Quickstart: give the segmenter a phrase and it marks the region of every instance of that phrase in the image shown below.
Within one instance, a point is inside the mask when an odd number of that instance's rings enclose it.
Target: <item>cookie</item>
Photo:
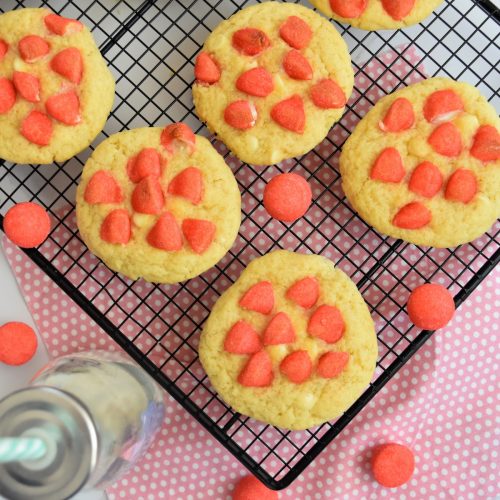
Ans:
[[[260,165],[267,165],[305,154],[323,140],[334,123],[340,119],[353,87],[353,72],[346,44],[330,23],[310,9],[288,3],[266,2],[242,10],[218,26],[209,36],[196,60],[193,95],[196,111],[201,120],[244,162]]]
[[[231,247],[237,235],[241,220],[241,197],[235,178],[229,168],[207,139],[195,135],[188,126],[180,123],[160,128],[142,128],[115,134],[99,145],[85,165],[77,191],[76,203],[77,223],[82,238],[92,252],[104,261],[108,267],[132,279],[143,278],[148,281],[159,283],[175,283],[197,276],[217,263]]]
[[[33,9],[27,8],[9,12],[0,16],[0,157],[11,162],[42,164],[65,161],[86,148],[103,128],[111,109],[114,98],[114,80],[87,27],[78,21],[61,17],[46,9]]]
[[[371,31],[379,30],[404,28],[418,23],[429,16],[444,0],[308,0],[317,8],[326,15],[340,22],[350,24],[358,28]]]
[[[380,100],[361,121],[344,145],[340,160],[343,188],[348,199],[364,220],[382,233],[420,245],[439,247],[451,247],[474,240],[488,230],[500,214],[500,120],[493,108],[477,89],[467,84],[444,78],[431,78],[398,91]]]
[[[377,342],[374,325],[365,302],[352,281],[326,258],[314,255],[306,255],[280,250],[268,254],[251,262],[235,283],[216,302],[201,334],[199,353],[200,359],[211,382],[222,398],[238,412],[286,429],[305,429],[338,417],[354,402],[369,383],[374,372],[377,355]]]

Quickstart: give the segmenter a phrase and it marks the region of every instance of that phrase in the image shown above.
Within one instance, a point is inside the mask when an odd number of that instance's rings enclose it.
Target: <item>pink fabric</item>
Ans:
[[[498,443],[495,438],[495,406],[498,402],[496,377],[500,294],[500,270],[495,270],[460,309],[451,324],[433,337],[316,460],[292,486],[280,493],[280,498],[307,499],[338,498],[490,498],[500,495],[498,476]],[[248,472],[172,399],[168,397],[167,418],[154,446],[140,464],[108,490],[111,499],[155,499],[229,498],[236,481]],[[87,349],[117,349],[114,343],[35,265],[10,243],[4,241],[6,253],[51,356]],[[411,446],[416,454],[416,472],[410,483],[395,491],[382,488],[371,479],[368,462],[372,446],[386,441],[397,441]],[[373,304],[385,290],[397,301],[404,304],[409,290],[393,288],[396,277],[405,276],[405,282],[411,289],[423,279],[409,270],[410,263],[416,263],[423,253],[414,247],[405,252],[405,260],[397,259],[377,278],[377,287],[370,287],[364,296]],[[325,254],[337,262],[345,251],[355,264],[378,257],[380,240],[374,237],[363,249],[353,245],[351,237],[345,233],[335,239]],[[301,220],[283,241],[283,245],[293,245],[297,238],[306,239],[313,250],[324,246],[324,236],[313,232]],[[43,247],[44,255],[53,256],[58,268],[65,272],[71,264],[70,257],[58,253],[55,243],[47,242]],[[379,78],[378,85],[394,85],[395,77],[389,73],[381,76],[383,65],[372,61],[365,72],[372,78]],[[67,250],[84,267],[91,270],[98,260],[87,254],[81,259],[82,249],[75,239]],[[268,219],[260,206],[252,217],[271,234],[280,235],[280,225]],[[324,215],[318,208],[312,208],[311,217],[318,220],[324,235],[330,237],[336,228],[331,222],[320,222]],[[460,250],[460,258],[475,270],[479,265],[475,250],[467,246]],[[379,314],[389,316],[399,310],[385,300],[374,315],[377,326],[383,324]],[[346,223],[350,233],[358,236],[367,230],[359,221]],[[142,335],[135,343],[145,352],[154,344],[151,338]],[[159,365],[165,360],[163,349],[155,348],[148,356]],[[95,280],[102,282],[110,273],[101,265],[92,273]],[[109,288],[109,297],[115,297],[124,290],[123,283],[113,282]],[[383,331],[382,340],[392,346],[397,335],[389,328]],[[391,69],[396,74],[407,74],[410,66],[398,61]],[[67,275],[76,283],[87,275],[76,267]],[[326,184],[331,180],[331,170],[327,167],[316,173]],[[380,358],[384,357],[384,366],[388,366],[392,356],[380,343]],[[125,295],[121,300],[127,308],[135,309],[134,297]],[[432,254],[435,261],[445,262],[448,251],[437,251]],[[288,459],[294,452],[285,444],[280,447],[280,456]],[[369,86],[366,77],[360,76],[356,87],[362,91]],[[331,154],[330,146],[326,142],[318,148],[324,158]],[[313,169],[318,158],[309,154],[303,162]],[[161,295],[149,298],[152,307],[162,307]],[[125,334],[133,338],[136,326],[131,324],[122,328]],[[410,63],[419,62],[416,53],[408,52],[404,55]],[[80,288],[92,295],[94,286],[90,280]],[[269,470],[280,470],[275,459],[265,464]],[[355,270],[351,263],[343,261],[341,266],[347,273]],[[434,265],[430,262],[419,269],[431,275]],[[54,236],[62,241],[69,239],[59,228]],[[448,271],[458,274],[457,264],[447,263]],[[383,64],[394,61],[395,54],[385,54]],[[399,313],[392,321],[408,321],[403,313]],[[120,312],[112,310],[109,316],[118,321]],[[244,201],[248,210],[256,201],[248,198]],[[329,188],[340,194],[340,181]],[[165,342],[175,344],[175,337],[167,334]],[[137,288],[146,293],[150,285],[143,283]],[[346,133],[339,127],[334,127],[332,135]],[[233,158],[228,161],[236,171],[239,164]],[[251,237],[252,226],[247,224],[243,230]],[[347,117],[352,126],[357,120],[353,114]],[[464,283],[471,277],[468,270],[461,279]],[[146,311],[140,319],[147,322],[151,319]],[[314,194],[323,189],[312,182]],[[181,304],[188,299],[179,294],[177,302]],[[331,195],[326,194],[321,202],[331,202]],[[74,228],[74,218],[69,218],[65,223]],[[446,277],[441,275],[437,281],[447,284]],[[176,371],[167,367],[165,372],[171,376]],[[376,101],[380,96],[372,91],[371,99]],[[476,242],[477,247],[484,245],[484,237]],[[192,280],[194,290],[198,290],[199,282]],[[407,83],[420,78],[414,73]],[[165,325],[160,324],[158,333],[164,333]],[[265,177],[276,172],[270,167]],[[345,210],[339,206],[334,216]],[[260,185],[254,194],[261,196]],[[180,349],[178,356],[188,355]],[[103,306],[98,298],[96,306]]]

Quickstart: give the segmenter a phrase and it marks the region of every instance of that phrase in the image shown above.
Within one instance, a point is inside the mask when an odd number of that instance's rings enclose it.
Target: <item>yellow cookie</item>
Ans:
[[[343,188],[347,197],[362,218],[382,233],[417,244],[436,247],[452,247],[475,239],[488,230],[500,214],[500,120],[494,109],[474,86],[444,78],[432,78],[400,90],[380,100],[362,120],[344,145],[340,160]]]
[[[242,10],[218,26],[207,39],[195,65],[195,83],[193,87],[193,97],[198,116],[241,160],[251,164],[267,165],[307,153],[323,140],[334,123],[340,119],[353,87],[353,72],[346,44],[330,23],[310,9],[288,3],[266,2]]]
[[[428,16],[441,4],[444,0],[309,0],[312,4],[326,15],[340,22],[350,24],[360,29],[369,30],[399,29],[419,23]]]
[[[195,135],[188,126],[181,123],[162,128],[142,128],[115,134],[99,145],[85,165],[77,191],[76,208],[78,226],[82,238],[92,252],[104,261],[108,267],[133,279],[141,277],[148,281],[160,283],[175,283],[197,276],[217,263],[227,252],[235,240],[241,221],[241,198],[235,178],[229,168],[207,139]]]
[[[27,9],[10,11],[0,16],[0,157],[12,162],[43,164],[67,160],[87,147],[103,128],[112,106],[114,98],[114,80],[87,27],[78,21],[61,17],[46,9]]]
[[[236,282],[216,302],[202,332],[199,350],[199,356],[212,384],[224,400],[240,413],[283,428],[296,430],[308,428],[338,417],[356,400],[369,383],[374,373],[377,354],[377,342],[373,322],[365,302],[353,282],[324,257],[283,251],[276,251],[252,261]]]

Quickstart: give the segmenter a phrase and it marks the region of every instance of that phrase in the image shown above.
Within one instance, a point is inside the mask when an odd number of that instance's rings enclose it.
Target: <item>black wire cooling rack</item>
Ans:
[[[500,109],[499,36],[499,11],[489,1],[448,0],[422,24],[404,30],[369,33],[334,23],[350,47],[358,84],[345,116],[332,130],[325,142],[305,157],[266,168],[258,168],[237,162],[215,139],[214,143],[225,155],[239,183],[243,198],[243,225],[234,247],[218,265],[196,279],[171,287],[131,281],[111,272],[85,249],[77,233],[74,214],[74,196],[81,169],[92,148],[63,164],[32,166],[0,163],[0,224],[7,209],[18,201],[35,200],[49,209],[55,223],[51,236],[39,249],[25,252],[88,314],[222,444],[267,485],[278,490],[290,484],[410,358],[433,333],[413,328],[403,310],[411,288],[426,280],[440,281],[451,289],[459,306],[500,260],[499,222],[486,235],[470,244],[447,250],[417,247],[379,235],[356,215],[341,193],[337,154],[355,123],[379,97],[413,81],[438,74],[464,80],[477,86],[496,108]],[[214,392],[198,361],[197,351],[200,329],[215,300],[237,277],[248,261],[277,247],[328,256],[356,282],[370,308],[377,325],[380,352],[375,379],[358,401],[338,420],[304,432],[289,432],[257,422],[232,411]],[[93,144],[122,129],[184,121],[201,133],[208,134],[193,112],[190,88],[193,80],[193,60],[210,31],[222,20],[255,1],[219,0],[153,1],[79,0],[75,2],[2,0],[0,13],[19,7],[46,6],[63,15],[78,18],[90,26],[117,81],[117,100],[104,131]],[[289,226],[268,219],[260,203],[264,181],[279,171],[297,171],[308,178],[314,190],[314,205],[305,218]]]

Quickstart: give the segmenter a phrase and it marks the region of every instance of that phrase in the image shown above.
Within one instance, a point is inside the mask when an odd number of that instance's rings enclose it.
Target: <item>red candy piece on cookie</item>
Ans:
[[[321,305],[313,313],[309,320],[307,331],[310,336],[319,338],[328,343],[335,343],[342,337],[345,330],[345,324],[340,312],[336,307],[327,305]]]
[[[430,223],[432,216],[431,212],[421,202],[411,202],[400,209],[393,219],[393,225],[405,229],[418,229],[423,227]]]
[[[402,181],[405,176],[405,170],[401,156],[398,150],[392,147],[390,147],[383,150],[375,161],[370,174],[371,179],[386,182],[398,183]]]
[[[464,110],[464,105],[460,96],[450,89],[433,92],[426,100],[423,109],[424,116],[429,123],[437,124],[449,121],[456,115]]]
[[[129,177],[133,183],[137,183],[147,176],[152,176],[159,177],[161,174],[161,159],[159,153],[153,148],[144,148],[133,158],[127,163],[127,172]]]
[[[418,165],[412,173],[409,182],[409,190],[427,198],[431,198],[439,192],[443,184],[443,177],[437,166],[430,162],[424,161]]]
[[[18,46],[20,54],[22,58],[25,62],[31,63],[36,61],[40,59],[48,54],[50,50],[50,46],[44,39],[39,36],[35,35],[29,35],[22,38],[19,42]]]
[[[329,352],[322,355],[318,361],[317,372],[320,377],[328,379],[334,378],[338,376],[343,371],[349,360],[349,352]]]
[[[457,169],[451,176],[447,184],[445,192],[445,198],[450,201],[460,202],[466,204],[473,200],[478,190],[477,180],[475,175],[471,170],[465,169]]]
[[[63,17],[53,13],[44,17],[44,22],[47,28],[54,34],[62,36],[79,32],[83,29],[83,25],[80,21],[73,19]]]
[[[264,346],[271,345],[287,344],[295,342],[296,334],[290,319],[287,314],[283,312],[278,312],[271,320],[264,331],[263,340]]]
[[[305,21],[296,16],[289,16],[285,22],[280,26],[279,33],[281,38],[290,46],[298,50],[305,48],[309,44],[313,34],[311,29]]]
[[[175,123],[166,126],[162,132],[160,142],[166,148],[169,153],[173,154],[176,147],[183,145],[189,148],[190,152],[193,153],[195,149],[196,137],[190,127],[183,123]]]
[[[88,203],[92,204],[103,203],[120,203],[123,199],[121,187],[111,174],[103,170],[100,170],[95,173],[87,184],[84,195],[84,200]]]
[[[197,205],[201,202],[203,194],[203,180],[201,171],[197,168],[192,166],[183,170],[172,179],[168,187],[168,193],[185,198],[195,205]]]
[[[412,10],[415,4],[416,0],[382,0],[382,5],[385,11],[395,20],[399,21],[405,18]]]
[[[14,105],[16,101],[16,92],[13,83],[8,79],[4,77],[0,77],[0,114],[4,114],[10,111]]]
[[[134,210],[139,213],[148,214],[160,214],[164,205],[164,197],[161,186],[156,176],[151,175],[142,179],[135,187],[131,199],[131,203]]]
[[[257,111],[253,103],[245,100],[239,100],[229,104],[224,111],[224,118],[227,124],[239,130],[245,130],[251,128],[255,125],[257,118]]]
[[[278,492],[271,490],[264,485],[256,478],[252,475],[248,475],[238,482],[232,496],[232,500],[278,500]]]
[[[211,245],[214,239],[216,231],[216,226],[212,221],[197,219],[185,219],[182,223],[182,231],[189,245],[193,251],[199,254],[203,254]]]
[[[45,146],[49,144],[52,138],[53,128],[51,120],[44,113],[37,111],[31,111],[29,115],[22,121],[21,128],[21,134],[29,141],[34,144],[41,146]]]
[[[46,102],[46,109],[50,116],[64,124],[69,125],[76,125],[81,122],[80,105],[79,99],[76,93],[72,90],[67,92],[55,95],[48,98]]]
[[[270,46],[270,41],[266,34],[262,31],[254,28],[245,28],[237,31],[233,34],[232,40],[232,44],[234,48],[245,55],[254,56],[259,54]]]
[[[312,192],[308,182],[302,177],[294,173],[286,173],[277,175],[267,184],[264,190],[264,207],[271,216],[281,221],[288,222],[292,222],[303,216],[310,207],[312,196]]]
[[[317,279],[314,277],[306,277],[293,284],[286,292],[286,297],[305,309],[308,309],[315,305],[319,297],[319,285]]]
[[[281,101],[274,105],[271,111],[271,117],[277,124],[286,129],[299,134],[303,134],[305,127],[305,113],[303,100],[300,96],[295,95],[291,97]]]
[[[330,79],[323,79],[311,87],[311,91],[310,92],[313,103],[318,107],[322,109],[336,109],[343,108],[346,104],[346,97],[341,87],[337,83]]]
[[[2,39],[0,39],[0,62],[1,62],[8,51],[9,45]]]
[[[258,352],[263,348],[258,334],[252,326],[243,320],[240,320],[232,326],[226,337],[224,344],[224,351],[235,354],[253,354]]]
[[[484,162],[495,161],[500,159],[500,134],[496,128],[490,125],[482,125],[477,131],[475,135],[470,153],[472,156]]]
[[[150,245],[158,249],[169,251],[177,251],[182,249],[182,236],[181,231],[177,222],[172,214],[168,212],[166,212],[159,217],[157,221],[148,234],[146,239]]]
[[[20,95],[21,97],[30,102],[34,103],[40,101],[40,83],[39,79],[35,76],[29,73],[17,71],[14,71],[13,76],[13,83],[16,90]]]
[[[36,352],[38,343],[36,335],[33,329],[25,323],[19,322],[8,322],[0,327],[0,362],[13,366],[23,365],[33,358]]]
[[[33,248],[38,246],[44,242],[50,233],[51,224],[49,216],[45,210],[38,204],[31,202],[23,202],[15,205],[8,210],[4,219],[4,230],[7,237],[15,244],[23,248]]]
[[[447,122],[438,126],[432,133],[428,139],[429,144],[431,145],[436,152],[444,156],[451,157],[456,157],[461,153],[463,145],[459,130],[455,125],[449,122]]]
[[[286,376],[290,381],[296,384],[300,384],[306,381],[310,377],[312,370],[312,363],[307,351],[303,350],[299,350],[287,355],[281,362],[279,367],[282,374]]]
[[[365,10],[367,6],[368,0],[330,0],[330,6],[333,11],[338,15],[345,18],[356,18],[360,17]]]
[[[205,52],[201,52],[197,57],[195,64],[194,71],[195,77],[198,82],[209,84],[213,84],[218,82],[221,76],[221,71],[217,63],[214,58]]]
[[[244,72],[238,78],[236,82],[236,88],[242,92],[259,97],[265,97],[274,91],[274,83],[271,75],[265,68],[257,67]]]
[[[272,312],[274,305],[274,291],[271,283],[267,281],[263,281],[254,285],[249,289],[247,291],[239,301],[239,305],[244,309],[258,312],[266,315]]]
[[[266,387],[272,384],[274,377],[271,358],[266,351],[262,350],[252,355],[238,377],[238,382],[245,387]]]
[[[371,461],[371,467],[373,475],[377,482],[383,486],[390,488],[394,488],[402,485],[408,482],[411,478],[413,474],[415,466],[415,462],[414,455],[411,449],[403,445],[392,443],[377,446],[374,451]]]
[[[100,233],[101,239],[109,243],[116,244],[126,244],[129,242],[131,235],[131,226],[129,214],[125,209],[116,209],[109,213],[104,220],[101,226]]]
[[[79,84],[82,78],[83,72],[83,62],[80,50],[74,47],[70,47],[62,50],[52,58],[50,65],[52,70],[71,82],[77,84]]]
[[[311,80],[313,76],[313,70],[309,62],[298,50],[293,49],[288,52],[284,58],[283,63],[283,68],[290,78],[298,80]]]
[[[379,124],[380,129],[386,132],[401,132],[409,129],[415,124],[415,116],[411,102],[405,98],[397,98],[391,105],[384,118]]]
[[[418,327],[427,330],[436,330],[446,326],[453,317],[455,312],[455,304],[451,293],[442,285],[432,283],[428,283],[415,288],[411,293],[407,305],[407,309],[410,320]]]

